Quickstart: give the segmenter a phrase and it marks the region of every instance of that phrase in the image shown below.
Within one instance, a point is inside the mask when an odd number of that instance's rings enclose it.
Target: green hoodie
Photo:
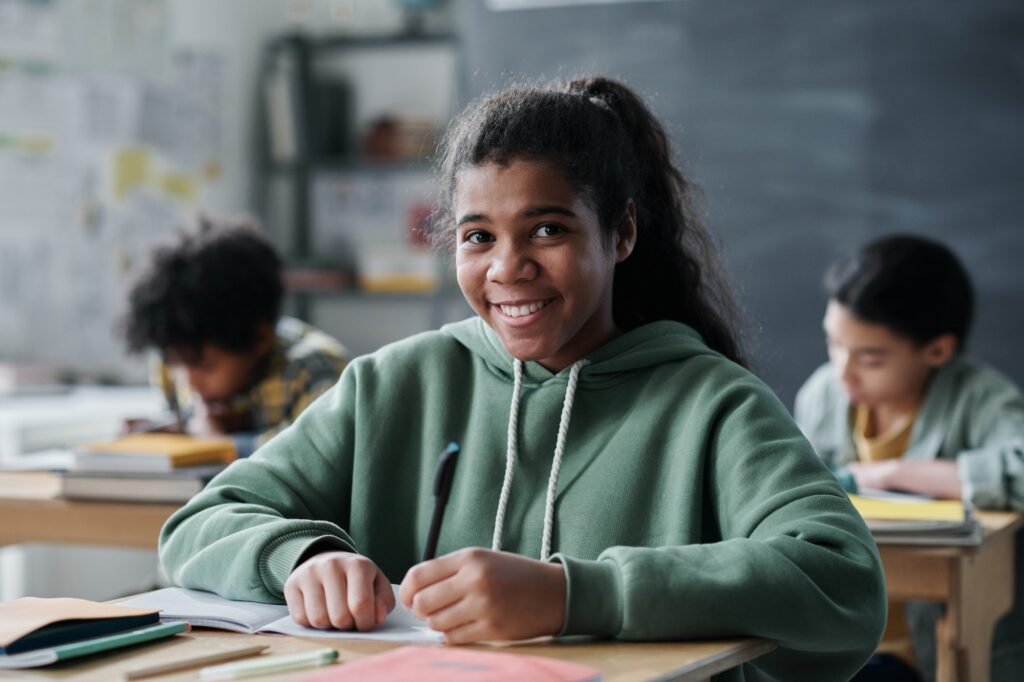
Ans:
[[[567,576],[567,614],[562,633],[647,641],[752,635],[778,640],[779,650],[720,677],[725,680],[849,680],[878,643],[885,621],[884,582],[876,549],[864,524],[774,395],[748,372],[709,349],[691,328],[670,321],[656,322],[625,333],[592,354],[579,372],[578,386],[568,391],[571,367],[554,374],[534,362],[523,363],[521,395],[513,401],[513,360],[483,321],[475,318],[393,344],[351,363],[336,386],[305,411],[295,424],[247,459],[235,463],[168,521],[161,535],[161,558],[175,583],[240,599],[281,602],[283,584],[302,553],[312,542],[369,556],[393,582],[399,582],[421,554],[432,507],[434,462],[447,441],[458,440],[463,447],[438,547],[439,554],[470,546],[491,547],[505,468],[510,412],[514,414],[517,454],[501,535],[501,550],[539,558],[546,515],[545,500],[559,426],[568,427],[551,518],[552,561],[562,562]]]

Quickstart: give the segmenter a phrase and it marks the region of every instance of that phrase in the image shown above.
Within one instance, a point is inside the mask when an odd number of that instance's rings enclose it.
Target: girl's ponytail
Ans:
[[[745,362],[735,326],[738,311],[719,261],[715,245],[700,217],[698,190],[688,182],[673,162],[670,144],[664,129],[640,98],[621,83],[602,77],[588,77],[573,80],[566,84],[565,91],[589,98],[593,103],[614,113],[629,139],[633,150],[632,195],[637,211],[638,235],[633,254],[616,268],[613,308],[616,322],[627,329],[659,319],[674,319],[694,327],[711,347],[741,364]]]

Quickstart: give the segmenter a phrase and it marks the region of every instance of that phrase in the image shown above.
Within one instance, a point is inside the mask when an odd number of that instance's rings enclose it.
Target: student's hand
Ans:
[[[370,559],[354,553],[334,551],[315,555],[298,566],[290,575],[284,586],[284,593],[290,616],[299,625],[321,629],[370,631],[383,622],[395,605],[394,595],[389,580]]]
[[[870,488],[884,490],[895,490],[946,499],[961,499],[962,486],[956,462],[951,460],[894,459],[877,462],[865,463],[857,462],[849,464],[848,468],[855,478],[858,489]]]
[[[189,433],[196,436],[219,436],[248,431],[252,430],[252,416],[248,413],[240,413],[227,403],[211,401],[207,402],[197,398],[187,428]]]
[[[400,596],[402,602],[433,629],[443,632],[448,644],[464,644],[481,641],[526,639],[556,634],[561,631],[565,618],[566,580],[563,565],[535,560],[508,553],[475,548],[468,548],[413,566],[401,583]]]
[[[848,464],[847,468],[854,477],[858,491],[866,488],[880,490],[888,490],[892,489],[900,460],[894,459],[877,462],[856,462]]]

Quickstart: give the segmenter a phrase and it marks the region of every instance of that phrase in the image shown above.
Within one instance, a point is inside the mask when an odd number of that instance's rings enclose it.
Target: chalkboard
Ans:
[[[756,369],[789,406],[798,386],[826,355],[821,323],[825,300],[820,281],[825,266],[876,236],[896,231],[919,233],[945,241],[959,253],[974,276],[980,305],[969,349],[1002,369],[1019,383],[1024,381],[1024,359],[1018,349],[1024,336],[1024,228],[1024,3],[992,0],[941,4],[914,0],[862,3],[781,2],[692,0],[581,6],[507,12],[492,12],[482,0],[463,3],[459,19],[465,54],[461,91],[467,99],[523,79],[597,72],[620,78],[645,95],[672,134],[686,170],[705,191],[711,228],[719,236],[745,312],[747,341]]]

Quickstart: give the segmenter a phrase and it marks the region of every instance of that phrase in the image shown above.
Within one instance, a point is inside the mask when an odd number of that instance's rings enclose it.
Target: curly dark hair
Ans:
[[[974,317],[974,289],[968,272],[952,250],[937,241],[916,235],[898,234],[884,237],[867,244],[856,254],[830,267],[825,278],[825,287],[829,297],[850,310],[856,317],[869,322],[883,325],[919,345],[924,345],[948,332],[957,338],[957,352],[965,347]]]
[[[250,222],[228,223],[202,219],[196,232],[182,232],[176,244],[155,248],[148,267],[130,289],[128,311],[121,325],[129,352],[139,353],[149,348],[184,350],[197,353],[208,343],[230,351],[246,351],[256,342],[260,325],[274,325],[281,314],[284,290],[281,259],[273,247]]]
[[[459,170],[492,162],[503,166],[516,159],[553,162],[565,171],[570,184],[595,211],[610,243],[631,198],[637,211],[637,238],[633,254],[615,267],[612,311],[616,324],[627,330],[658,320],[678,320],[696,329],[712,349],[741,364],[746,364],[737,331],[738,310],[720,264],[714,242],[702,222],[697,189],[685,179],[674,162],[666,132],[640,98],[623,84],[603,77],[586,77],[544,86],[515,87],[471,105],[451,124],[443,144],[438,168],[443,192],[429,228],[435,245],[448,252],[454,246],[452,208]]]

